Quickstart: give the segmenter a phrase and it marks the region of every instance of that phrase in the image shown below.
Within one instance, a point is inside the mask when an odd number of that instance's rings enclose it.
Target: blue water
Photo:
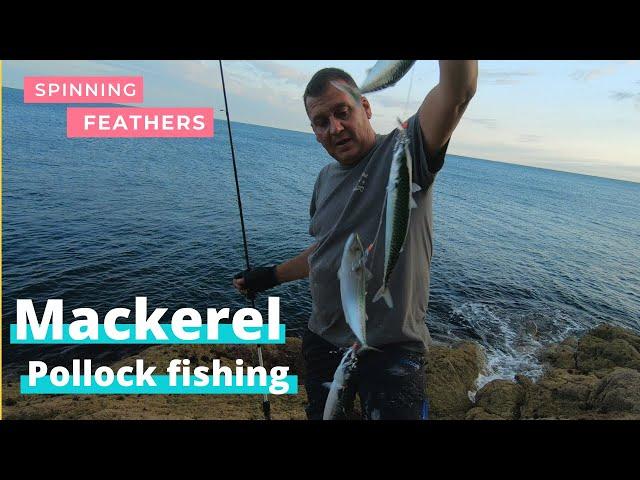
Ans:
[[[183,308],[229,307],[233,310],[247,305],[231,286],[231,275],[245,267],[226,122],[216,122],[214,139],[66,139],[65,105],[23,105],[21,90],[3,88],[3,327],[5,372],[23,369],[30,358],[60,363],[88,354],[97,361],[111,361],[144,347],[82,346],[7,346],[7,325],[15,320],[15,300],[31,297],[40,313],[48,298],[64,298],[65,318],[72,319],[71,308],[90,307],[102,314],[117,306],[132,308],[135,296],[147,296],[151,307]],[[435,341],[448,343],[460,339],[477,340],[486,348],[490,366],[480,383],[492,378],[509,378],[516,372],[541,373],[534,353],[542,346],[605,321],[640,332],[640,184],[448,155],[434,190],[435,236],[430,306],[427,322]],[[232,122],[250,254],[253,266],[285,261],[313,242],[307,232],[309,199],[318,171],[332,160],[310,134]],[[281,317],[291,335],[301,334],[311,309],[308,282],[300,281],[273,289],[281,299]],[[257,307],[266,312],[266,298],[258,298]]]

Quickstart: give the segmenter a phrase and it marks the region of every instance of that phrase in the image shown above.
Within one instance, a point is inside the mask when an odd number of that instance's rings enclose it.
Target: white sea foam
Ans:
[[[484,348],[487,360],[484,370],[476,380],[476,390],[468,392],[470,399],[475,398],[475,392],[494,379],[513,380],[516,374],[523,374],[535,381],[542,375],[544,368],[538,358],[539,350],[552,343],[557,342],[584,329],[569,315],[558,310],[517,315],[501,313],[499,308],[476,302],[467,302],[453,309],[452,313],[457,322],[463,322],[463,331],[472,331],[476,341]]]

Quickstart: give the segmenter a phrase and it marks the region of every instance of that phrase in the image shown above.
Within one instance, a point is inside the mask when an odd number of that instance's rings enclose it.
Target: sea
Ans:
[[[40,315],[48,299],[64,299],[65,320],[73,320],[72,309],[89,306],[102,316],[113,307],[133,308],[136,296],[146,296],[150,307],[199,309],[229,307],[233,311],[248,305],[232,286],[232,275],[246,267],[227,123],[216,119],[213,139],[66,139],[66,105],[23,104],[22,90],[3,88],[2,125],[2,289],[3,373],[24,372],[30,359],[64,365],[74,358],[92,358],[95,363],[110,363],[146,347],[138,345],[50,346],[9,344],[8,324],[16,322],[16,299],[31,299]],[[448,154],[434,185],[434,239],[429,308],[425,320],[435,344],[472,340],[483,345],[488,367],[478,380],[478,387],[495,378],[512,379],[517,372],[536,378],[544,371],[537,354],[546,346],[605,322],[640,332],[640,184]],[[310,198],[318,171],[333,160],[309,133],[231,122],[251,266],[270,265],[294,257],[314,241],[308,233]],[[301,336],[312,308],[308,282],[303,280],[275,287],[269,294],[280,297],[281,320],[290,336]],[[267,295],[260,295],[255,305],[266,313]]]

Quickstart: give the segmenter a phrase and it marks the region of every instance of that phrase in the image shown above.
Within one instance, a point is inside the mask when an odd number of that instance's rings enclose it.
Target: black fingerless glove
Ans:
[[[276,275],[276,266],[271,266],[267,267],[259,267],[249,270],[245,270],[235,275],[234,279],[244,278],[245,283],[245,287],[248,292],[249,296],[254,296],[256,293],[264,291],[276,286],[279,285]]]

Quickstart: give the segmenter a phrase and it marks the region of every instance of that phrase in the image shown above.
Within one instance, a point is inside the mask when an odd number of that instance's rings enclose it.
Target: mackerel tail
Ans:
[[[393,300],[387,284],[383,284],[380,288],[376,293],[372,301],[372,302],[376,303],[379,299],[383,297],[388,307],[392,309],[394,307]]]

